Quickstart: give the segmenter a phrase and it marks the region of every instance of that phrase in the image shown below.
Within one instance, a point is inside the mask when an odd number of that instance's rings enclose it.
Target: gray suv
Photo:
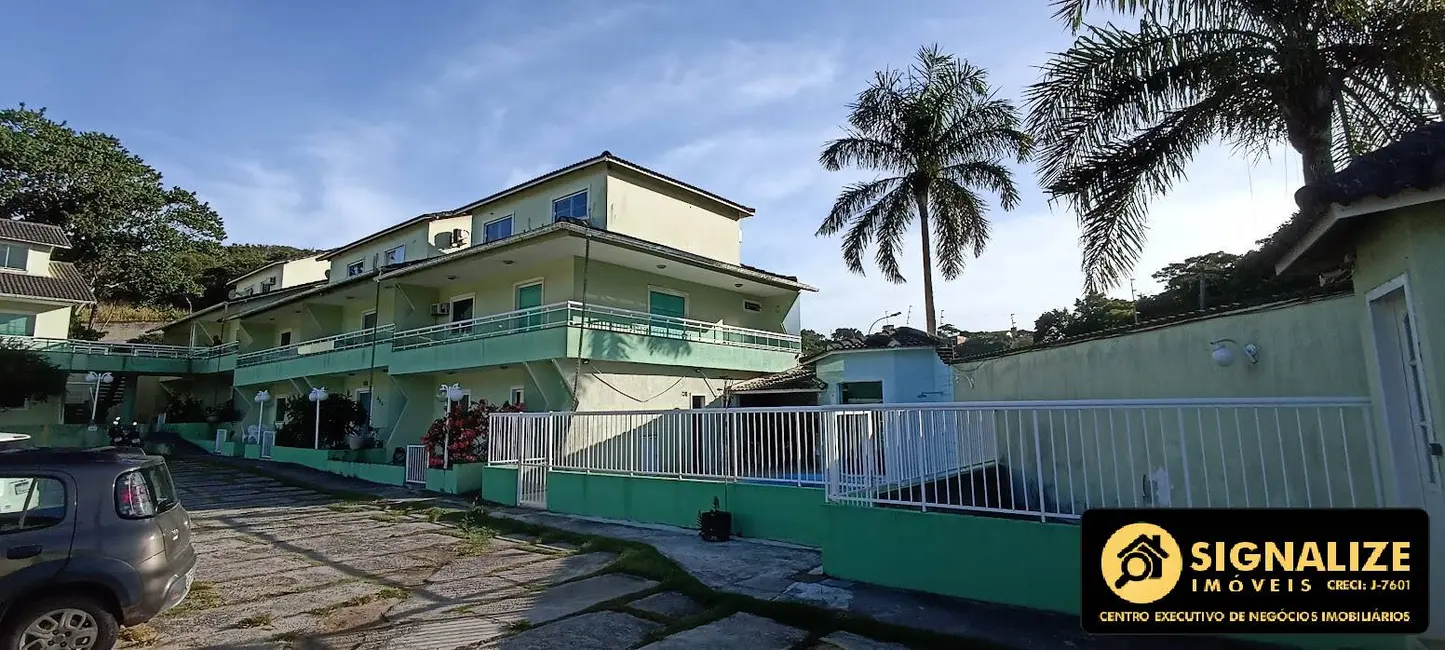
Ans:
[[[0,451],[0,599],[0,650],[60,649],[109,650],[116,642],[120,626],[142,623],[184,600],[191,586],[197,557],[192,547],[189,517],[179,502],[165,459],[147,455],[140,449],[107,447],[87,450],[25,449]]]

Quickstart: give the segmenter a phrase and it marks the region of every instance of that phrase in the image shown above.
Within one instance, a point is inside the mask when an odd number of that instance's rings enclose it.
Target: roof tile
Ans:
[[[0,295],[18,296],[78,302],[94,302],[94,296],[90,286],[73,264],[66,262],[50,262],[51,277],[10,272],[0,273]]]
[[[63,229],[54,225],[22,221],[11,219],[0,219],[0,239],[50,246],[58,248],[71,248],[71,242]]]

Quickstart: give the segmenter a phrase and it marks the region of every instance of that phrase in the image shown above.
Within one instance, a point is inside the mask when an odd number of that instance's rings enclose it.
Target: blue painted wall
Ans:
[[[891,349],[865,350],[833,353],[817,361],[815,365],[817,376],[829,386],[820,396],[819,404],[840,404],[840,383],[874,381],[883,381],[883,398],[885,403],[947,402],[953,399],[952,372],[932,348],[895,348]]]

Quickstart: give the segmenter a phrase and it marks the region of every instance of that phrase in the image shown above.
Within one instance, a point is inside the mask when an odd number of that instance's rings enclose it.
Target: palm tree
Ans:
[[[1020,196],[1004,160],[1026,161],[1033,140],[1021,130],[1019,113],[1009,101],[998,98],[988,84],[986,72],[933,46],[921,48],[912,67],[905,71],[889,69],[877,72],[871,84],[848,106],[850,113],[843,137],[826,143],[819,160],[831,172],[853,165],[882,173],[883,178],[847,185],[815,234],[828,237],[846,229],[841,249],[848,269],[864,275],[863,253],[876,244],[875,262],[889,282],[905,283],[897,258],[904,236],[916,217],[920,225],[926,323],[930,334],[936,329],[933,289],[933,267],[935,251],[944,279],[953,280],[964,270],[966,254],[981,255],[989,237],[988,205],[978,190],[996,194],[1005,211],[1017,206]]]
[[[1143,246],[1149,198],[1167,193],[1201,145],[1218,140],[1257,160],[1282,141],[1299,153],[1306,185],[1333,173],[1336,163],[1382,145],[1441,116],[1445,103],[1445,0],[1055,0],[1056,16],[1070,22],[1077,40],[1043,66],[1041,80],[1028,89],[1029,129],[1040,140],[1039,176],[1048,194],[1075,209],[1082,229],[1083,265],[1089,291],[1112,287],[1131,270]],[[1143,14],[1137,29],[1082,25],[1083,15],[1096,7]]]

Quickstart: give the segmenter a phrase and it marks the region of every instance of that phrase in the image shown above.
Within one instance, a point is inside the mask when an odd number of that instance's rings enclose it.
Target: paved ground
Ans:
[[[742,612],[714,621],[698,615],[702,607],[681,594],[663,591],[656,582],[615,570],[613,554],[536,544],[527,539],[468,534],[419,514],[404,516],[234,470],[173,458],[172,470],[192,522],[200,563],[192,593],[185,603],[146,626],[126,630],[127,647],[181,648],[432,649],[468,648],[601,650],[686,648],[691,649],[900,648],[841,633],[819,640],[798,629]]]

